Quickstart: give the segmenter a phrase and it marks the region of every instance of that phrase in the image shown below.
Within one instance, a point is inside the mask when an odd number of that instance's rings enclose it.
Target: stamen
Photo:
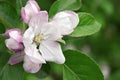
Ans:
[[[33,42],[37,43],[35,44],[38,45],[39,45],[43,39],[42,35],[39,34],[35,36]]]

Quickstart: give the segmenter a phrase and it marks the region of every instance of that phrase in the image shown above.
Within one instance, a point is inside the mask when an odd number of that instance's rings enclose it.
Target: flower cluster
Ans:
[[[29,0],[25,6],[21,10],[21,16],[23,21],[29,26],[27,30],[26,29],[22,35],[21,31],[18,29],[11,29],[5,32],[3,35],[9,38],[9,39],[6,40],[6,45],[10,50],[14,51],[17,56],[15,55],[12,56],[9,61],[9,64],[13,64],[17,63],[21,61],[24,61],[23,68],[24,66],[25,71],[32,73],[35,73],[39,71],[42,65],[46,63],[46,61],[54,62],[59,64],[63,64],[65,62],[65,58],[61,49],[61,47],[58,41],[61,40],[64,35],[68,35],[72,33],[79,22],[79,20],[78,16],[75,12],[67,10],[68,11],[63,11],[56,14],[52,19],[48,20],[48,13],[49,12],[40,10],[40,9],[36,1],[34,0]]]

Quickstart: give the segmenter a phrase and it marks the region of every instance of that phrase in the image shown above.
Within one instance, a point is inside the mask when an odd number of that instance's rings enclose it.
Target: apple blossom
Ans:
[[[63,64],[65,62],[65,58],[61,49],[61,47],[57,40],[61,39],[64,35],[67,35],[73,32],[74,29],[77,25],[79,21],[78,15],[75,13],[71,11],[64,11],[57,13],[49,22],[48,19],[48,13],[45,11],[40,11],[39,13],[34,15],[30,20],[28,26],[29,24],[29,27],[25,32],[23,36],[23,43],[25,47],[25,56],[27,56],[28,57],[24,59],[24,69],[28,72],[34,73],[38,71],[41,68],[42,64],[42,63],[46,63],[46,61],[49,61],[54,62],[59,64]],[[37,69],[34,69],[35,68]]]
[[[26,5],[26,6],[21,9],[21,14],[22,20],[26,23],[28,23],[32,16],[33,16],[39,12],[40,10],[40,9],[36,1],[34,0],[29,0]]]

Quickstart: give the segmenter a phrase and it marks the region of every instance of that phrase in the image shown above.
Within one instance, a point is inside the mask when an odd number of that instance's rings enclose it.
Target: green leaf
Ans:
[[[24,72],[21,64],[19,64],[12,66],[7,64],[5,65],[4,66],[0,73],[0,79],[3,80],[24,80],[24,77],[25,73]]]
[[[62,73],[63,69],[63,65],[54,63],[50,63],[51,67],[52,74],[53,74],[57,75],[62,76],[62,75],[63,71]],[[57,77],[56,75],[55,77]]]
[[[78,25],[75,29],[74,32],[69,36],[76,37],[81,37],[91,35],[99,31],[101,27],[101,25],[91,14],[83,12],[82,12],[78,14],[79,16],[80,21]]]
[[[104,80],[103,77],[103,76],[98,66],[95,62],[94,60],[93,60],[89,57],[84,54],[83,54],[80,52],[69,50],[64,52],[66,59],[66,61],[64,65],[63,72],[63,80]]]
[[[18,22],[18,18],[17,13],[14,7],[7,2],[5,1],[0,1],[0,20],[4,25],[7,29],[8,28],[16,27],[16,26]]]
[[[33,75],[29,74],[31,75],[26,76],[26,79],[24,80],[41,80],[39,79]]]
[[[36,77],[35,76],[30,74],[30,75],[27,76],[25,80],[54,80],[50,77],[48,77],[40,79]]]
[[[50,9],[49,12],[49,16],[51,17],[57,13],[58,12],[65,10],[79,10],[81,6],[81,0],[58,0],[54,3],[53,4]]]

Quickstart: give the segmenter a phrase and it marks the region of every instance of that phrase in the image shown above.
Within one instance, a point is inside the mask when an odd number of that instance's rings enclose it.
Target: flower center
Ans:
[[[39,45],[43,39],[43,36],[39,34],[35,36],[33,41],[37,44],[35,45]]]

